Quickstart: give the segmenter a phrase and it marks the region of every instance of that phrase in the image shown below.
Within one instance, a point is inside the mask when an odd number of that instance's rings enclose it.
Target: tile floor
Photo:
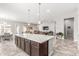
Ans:
[[[74,42],[70,40],[63,40],[57,39],[56,45],[54,47],[54,54],[51,56],[78,56],[79,54],[79,49],[77,47],[77,42]],[[28,54],[27,54],[23,51],[15,46],[14,42],[12,41],[3,41],[5,42],[0,42],[0,56],[28,56]]]
[[[55,52],[54,55],[57,56],[75,56],[79,55],[79,49],[77,47],[77,42],[73,42],[72,40],[64,40],[58,39],[54,48]]]
[[[5,42],[0,42],[0,56],[28,56],[25,52],[20,49],[16,47],[13,41],[3,41]]]

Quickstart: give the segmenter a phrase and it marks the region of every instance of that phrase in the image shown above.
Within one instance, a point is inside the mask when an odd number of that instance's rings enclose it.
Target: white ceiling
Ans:
[[[25,22],[34,22],[35,23],[39,21],[39,16],[38,18],[39,14],[39,7],[38,3],[0,3],[0,18],[5,18],[11,20],[13,20]],[[42,3],[40,6],[40,20],[53,20],[54,18],[54,17],[65,14],[70,12],[74,12],[76,8],[76,4],[74,3]],[[28,13],[28,9],[30,9],[30,13],[29,11]],[[29,15],[27,14],[29,13]]]

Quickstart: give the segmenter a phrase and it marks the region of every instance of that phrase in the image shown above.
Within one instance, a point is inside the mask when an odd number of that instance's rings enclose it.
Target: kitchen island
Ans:
[[[53,52],[53,46],[54,36],[43,35],[37,34],[16,34],[15,37],[15,43],[18,48],[20,48],[24,51],[29,55],[32,56],[47,56],[52,54]]]

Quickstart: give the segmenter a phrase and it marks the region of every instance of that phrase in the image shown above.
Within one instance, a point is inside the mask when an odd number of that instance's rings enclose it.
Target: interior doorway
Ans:
[[[64,19],[64,38],[66,39],[73,40],[74,38],[74,17],[70,18],[68,18]]]

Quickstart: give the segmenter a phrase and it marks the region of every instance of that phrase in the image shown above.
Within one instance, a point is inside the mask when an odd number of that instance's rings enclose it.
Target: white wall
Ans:
[[[59,16],[53,19],[50,19],[56,21],[56,33],[60,32],[64,33],[64,20],[65,18],[69,18],[74,17],[74,41],[78,41],[78,11],[77,10],[73,10],[75,11],[62,15],[60,14]],[[47,23],[43,22],[43,23],[39,25],[39,30],[41,31],[45,31],[41,28],[44,26],[49,26],[49,30],[47,31],[51,31],[54,30],[53,23],[52,22],[48,23],[47,21]]]
[[[77,34],[78,38],[78,49],[79,47],[79,4],[78,7],[77,5],[78,9],[77,12],[78,10],[78,16],[77,14],[78,18],[78,36]]]
[[[55,18],[54,20],[56,20],[56,33],[59,32],[63,32],[64,34],[64,20],[65,18],[69,18],[74,17],[74,41],[77,41],[78,39],[78,13],[79,12],[75,11],[74,12],[62,15],[60,15],[60,16]]]

